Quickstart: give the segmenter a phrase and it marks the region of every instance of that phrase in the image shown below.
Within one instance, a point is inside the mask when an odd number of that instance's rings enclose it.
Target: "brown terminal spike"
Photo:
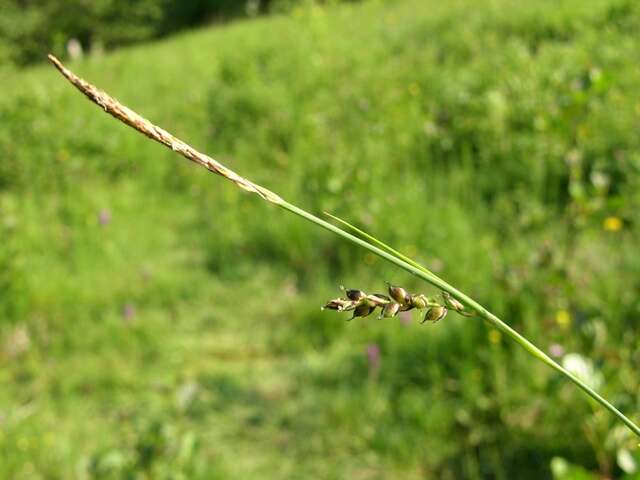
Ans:
[[[189,160],[206,168],[210,171],[231,181],[244,190],[258,195],[265,200],[275,204],[281,205],[285,203],[283,199],[275,193],[263,187],[252,182],[226,167],[214,159],[198,151],[166,131],[120,103],[115,99],[79,77],[69,70],[53,55],[48,55],[49,59],[64,77],[88,98],[103,109],[107,113],[150,138],[162,144],[185,157]]]

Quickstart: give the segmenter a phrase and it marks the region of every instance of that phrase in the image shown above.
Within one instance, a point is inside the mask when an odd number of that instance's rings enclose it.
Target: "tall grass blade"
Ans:
[[[328,212],[324,212],[325,215],[347,227],[374,245],[375,245],[390,253],[398,258],[423,271],[424,273],[436,276],[431,271],[400,252],[364,231],[353,225],[343,219]]]

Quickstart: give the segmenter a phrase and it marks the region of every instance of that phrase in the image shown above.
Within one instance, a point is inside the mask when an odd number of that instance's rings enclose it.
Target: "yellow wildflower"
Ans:
[[[604,230],[614,232],[621,230],[623,226],[623,222],[622,221],[619,217],[613,216],[609,216],[604,220],[603,225]]]
[[[561,309],[556,312],[556,322],[560,327],[565,328],[571,325],[572,319],[570,312],[565,309]]]
[[[500,343],[502,336],[501,332],[495,329],[491,329],[488,334],[489,343],[496,344]]]

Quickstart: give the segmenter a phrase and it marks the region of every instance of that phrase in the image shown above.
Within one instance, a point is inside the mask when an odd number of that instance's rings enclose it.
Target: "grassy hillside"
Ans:
[[[36,2],[25,0],[0,0],[1,13],[0,20],[0,67],[32,65],[44,61],[48,52],[61,57],[76,51],[79,44],[84,51],[96,53],[124,46],[165,37],[188,28],[231,21],[264,14],[291,12],[295,8],[313,3],[336,3],[355,0],[117,0],[92,0],[88,2],[83,0],[40,0]],[[76,42],[76,48],[69,48],[71,38]],[[77,53],[71,57],[76,59]]]
[[[636,443],[611,417],[588,403],[582,394],[475,319],[449,317],[434,326],[419,326],[416,318],[346,322],[340,316],[318,310],[341,284],[379,291],[387,279],[432,294],[423,284],[345,243],[253,198],[108,118],[69,87],[50,66],[1,75],[0,124],[0,478],[555,478],[559,479],[630,478],[640,461]],[[329,211],[351,220],[416,258],[489,307],[561,361],[588,359],[584,374],[622,410],[639,420],[640,222],[640,136],[639,4],[627,0],[473,1],[398,0],[324,9],[298,9],[290,16],[266,18],[191,33],[69,66],[147,117],[249,177],[314,212]]]

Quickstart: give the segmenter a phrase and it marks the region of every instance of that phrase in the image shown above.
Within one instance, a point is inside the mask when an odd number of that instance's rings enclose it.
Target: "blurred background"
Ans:
[[[0,0],[0,478],[131,478],[580,479],[640,478],[637,439],[580,391],[479,320],[452,315],[435,325],[418,325],[419,316],[345,321],[348,315],[319,311],[323,302],[339,295],[339,285],[381,292],[385,279],[425,295],[439,293],[402,271],[212,175],[111,119],[70,87],[44,59],[49,50],[61,56],[74,71],[181,138],[307,210],[340,215],[420,261],[489,308],[639,421],[640,208],[640,3],[634,0],[454,0],[402,0],[349,2],[193,0]]]

